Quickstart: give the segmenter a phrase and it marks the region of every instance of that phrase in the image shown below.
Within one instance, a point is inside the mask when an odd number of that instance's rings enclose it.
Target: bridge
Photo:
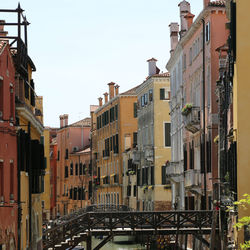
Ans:
[[[92,250],[91,237],[100,235],[107,236],[94,250],[98,250],[115,236],[120,235],[175,235],[175,245],[177,250],[178,236],[181,235],[193,235],[202,242],[205,246],[209,247],[210,245],[208,241],[202,236],[211,234],[214,214],[213,211],[171,211],[155,212],[149,211],[145,212],[131,211],[112,211],[102,210],[90,211],[82,210],[82,211],[68,217],[58,225],[43,232],[43,249],[71,249],[83,241],[87,241],[87,250]]]

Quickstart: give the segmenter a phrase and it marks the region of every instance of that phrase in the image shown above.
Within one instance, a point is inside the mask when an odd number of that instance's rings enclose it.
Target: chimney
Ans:
[[[182,38],[185,34],[188,29],[188,25],[187,20],[185,17],[189,12],[190,14],[190,3],[185,0],[184,0],[178,5],[180,9],[180,22],[181,26],[180,31],[180,38]]]
[[[211,0],[203,0],[203,3],[204,9],[209,5],[210,1]]]
[[[119,94],[119,87],[121,87],[117,84],[116,86],[115,84],[115,95],[118,96]]]
[[[64,114],[64,125],[65,127],[68,126],[68,114]]]
[[[170,27],[170,32],[171,48],[170,52],[172,56],[172,54],[174,51],[178,43],[178,37],[179,27],[178,23],[172,23],[168,26]]]
[[[109,99],[110,101],[113,97],[114,99],[114,87],[115,83],[114,82],[110,82],[109,84],[108,82],[109,88]]]
[[[64,116],[62,115],[59,116],[60,122],[60,127],[61,129],[64,125],[63,126],[64,120]]]
[[[147,60],[148,64],[148,75],[151,76],[156,74],[157,72],[157,68],[156,64],[157,60],[154,58],[150,58],[152,59]]]
[[[106,92],[102,95],[104,95],[105,103],[105,105],[108,101],[108,93]]]
[[[101,97],[98,98],[99,103],[99,107],[100,107],[104,104],[102,102],[103,98]]]
[[[187,19],[188,30],[190,28],[193,23],[193,18],[194,20],[195,15],[193,15],[193,14],[189,12],[185,17],[186,21]]]
[[[0,20],[0,36],[7,36],[8,32],[6,31],[4,31],[4,27],[5,21],[4,20]]]

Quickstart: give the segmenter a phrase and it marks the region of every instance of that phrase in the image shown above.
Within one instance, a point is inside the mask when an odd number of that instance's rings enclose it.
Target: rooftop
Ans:
[[[91,118],[87,117],[88,118],[85,118],[81,120],[76,122],[69,125],[71,127],[78,127],[91,126]]]

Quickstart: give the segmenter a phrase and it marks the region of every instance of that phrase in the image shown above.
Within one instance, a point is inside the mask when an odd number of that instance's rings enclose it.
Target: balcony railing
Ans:
[[[138,151],[133,151],[132,155],[132,159],[135,164],[141,163],[140,162],[140,152]]]
[[[200,107],[191,107],[189,110],[181,114],[184,116],[184,124],[186,129],[191,132],[194,133],[198,132],[200,129]]]
[[[201,185],[201,174],[199,170],[190,169],[186,171],[185,172],[185,176],[184,180],[185,180],[184,182],[185,188],[190,188],[192,187]]]
[[[166,175],[170,177],[173,176],[177,176],[183,174],[184,170],[183,172],[183,166],[181,162],[171,162],[169,166],[167,166],[166,171]]]

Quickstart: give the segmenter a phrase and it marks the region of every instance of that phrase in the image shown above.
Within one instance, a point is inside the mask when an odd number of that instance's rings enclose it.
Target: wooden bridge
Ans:
[[[98,250],[99,249],[115,236],[120,235],[176,235],[176,247],[178,240],[178,236],[191,234],[201,241],[205,246],[209,247],[209,242],[202,236],[211,234],[213,218],[213,211],[175,211],[153,212],[120,211],[83,211],[75,215],[69,216],[67,220],[63,221],[58,225],[50,229],[47,229],[43,234],[43,245],[44,249],[70,249],[83,241],[87,241],[87,250],[92,249],[91,244],[91,236],[96,236],[100,235],[107,236],[94,250]]]

